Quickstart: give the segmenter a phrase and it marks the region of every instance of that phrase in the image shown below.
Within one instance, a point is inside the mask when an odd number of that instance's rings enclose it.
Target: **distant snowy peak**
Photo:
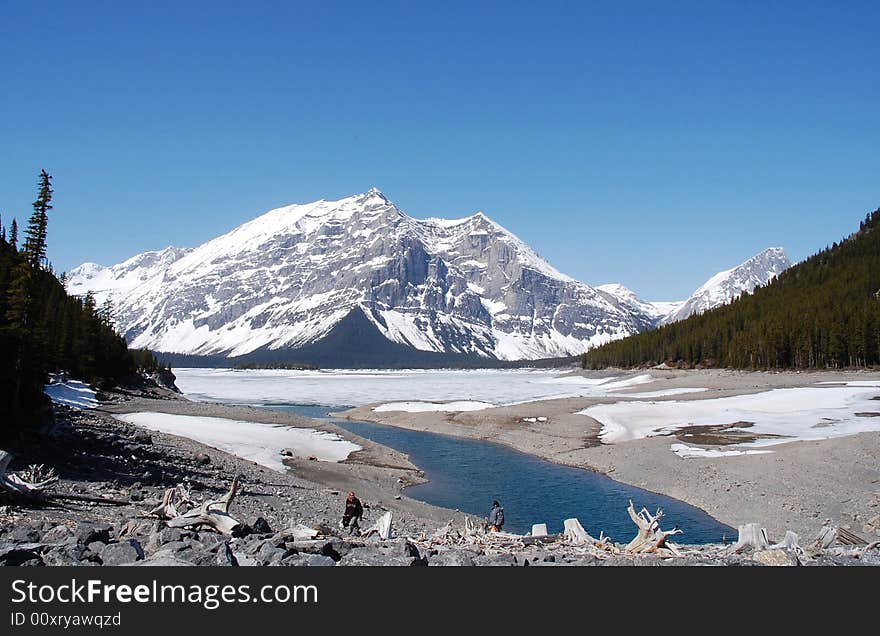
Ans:
[[[142,283],[163,272],[172,264],[191,251],[187,248],[169,247],[160,251],[150,251],[139,254],[117,265],[106,267],[93,263],[85,263],[67,272],[68,290],[71,294],[82,295],[90,291],[96,294],[133,289]]]
[[[605,284],[595,288],[613,302],[631,312],[645,322],[645,329],[656,327],[665,316],[677,310],[683,305],[685,301],[658,302],[644,301],[631,290],[620,284]]]
[[[720,272],[711,278],[688,298],[681,307],[671,312],[663,318],[662,324],[669,324],[729,303],[745,293],[751,293],[756,287],[765,285],[792,265],[783,248],[779,247],[771,247],[732,269]]]
[[[172,249],[141,254],[110,268],[86,263],[68,274],[71,293],[95,292],[98,303],[110,297],[116,306],[118,324],[131,345],[166,352],[234,357],[269,350],[294,350],[317,345],[337,331],[368,325],[387,341],[422,351],[506,359],[528,359],[576,354],[598,345],[644,329],[643,321],[602,293],[557,271],[521,240],[481,212],[459,219],[417,219],[404,214],[376,189],[339,200],[290,205],[274,209],[192,250]]]

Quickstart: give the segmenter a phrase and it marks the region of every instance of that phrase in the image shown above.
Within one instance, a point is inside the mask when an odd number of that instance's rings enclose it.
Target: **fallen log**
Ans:
[[[129,500],[117,499],[106,497],[74,494],[72,493],[65,493],[53,492],[49,495],[55,499],[62,499],[87,502],[121,506],[131,505],[133,503]]]

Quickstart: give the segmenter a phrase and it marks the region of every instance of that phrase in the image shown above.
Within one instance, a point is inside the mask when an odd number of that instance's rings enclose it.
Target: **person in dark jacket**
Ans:
[[[358,521],[362,518],[363,512],[363,508],[360,500],[356,496],[352,490],[348,495],[342,520],[342,527],[349,527],[349,534],[360,530]]]
[[[504,515],[503,508],[497,500],[494,500],[492,506],[489,516],[487,519],[487,527],[490,532],[499,532],[503,526],[504,522]]]

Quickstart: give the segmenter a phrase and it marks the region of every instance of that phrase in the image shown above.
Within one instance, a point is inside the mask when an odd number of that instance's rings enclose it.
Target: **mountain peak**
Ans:
[[[782,247],[769,247],[734,268],[717,273],[692,294],[690,298],[677,310],[665,317],[662,322],[668,324],[731,302],[745,293],[751,293],[756,287],[766,285],[776,276],[793,265]]]
[[[388,198],[376,187],[371,187],[368,191],[361,196],[364,200],[368,200],[374,198],[379,199],[384,202],[389,202]]]

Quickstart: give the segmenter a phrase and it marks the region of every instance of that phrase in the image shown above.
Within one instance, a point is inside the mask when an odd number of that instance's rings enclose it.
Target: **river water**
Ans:
[[[616,541],[625,543],[634,536],[635,528],[626,511],[628,500],[632,500],[638,509],[645,507],[653,513],[660,506],[666,515],[663,528],[677,526],[686,531],[677,538],[684,543],[710,543],[735,538],[735,530],[717,521],[701,510],[674,499],[617,482],[603,475],[585,470],[558,465],[498,444],[363,422],[354,422],[330,417],[328,413],[340,408],[330,406],[274,403],[265,407],[333,421],[337,425],[356,434],[408,454],[413,462],[424,471],[429,482],[405,489],[407,496],[434,505],[463,511],[486,517],[494,498],[501,502],[505,511],[505,530],[517,533],[529,532],[533,523],[547,523],[549,532],[561,532],[564,518],[577,517],[587,531],[596,537],[602,531]]]

